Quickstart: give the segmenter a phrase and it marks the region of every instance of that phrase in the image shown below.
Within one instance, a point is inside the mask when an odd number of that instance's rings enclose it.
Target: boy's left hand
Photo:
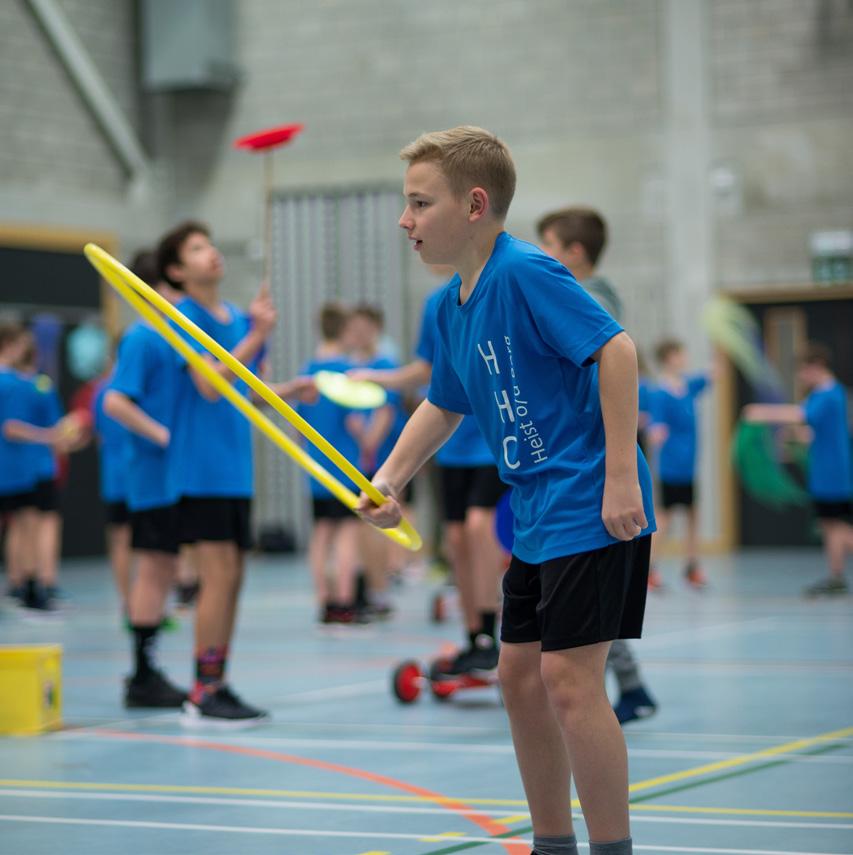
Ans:
[[[602,507],[602,519],[608,532],[620,541],[630,541],[639,535],[648,525],[644,510],[642,494],[637,477],[624,477],[610,476],[605,478],[604,495]]]

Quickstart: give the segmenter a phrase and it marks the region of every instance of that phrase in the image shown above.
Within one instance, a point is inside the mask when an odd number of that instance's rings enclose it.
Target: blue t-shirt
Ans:
[[[0,366],[0,495],[14,495],[31,491],[37,483],[38,479],[32,455],[26,452],[27,444],[6,439],[2,428],[5,421],[14,419],[26,422],[35,405],[36,390],[34,384],[11,369]]]
[[[391,453],[408,419],[408,414],[403,405],[403,398],[400,392],[388,389],[386,406],[392,407],[393,419],[389,430],[377,449],[374,472],[382,465]],[[365,363],[357,363],[357,367],[380,370],[389,370],[399,368],[399,362],[387,355],[379,355]],[[374,411],[370,411],[365,414],[369,420],[372,416]]]
[[[181,369],[170,345],[151,327],[143,323],[135,323],[127,332],[119,345],[117,366],[110,384],[110,388],[128,397],[150,417],[172,431],[175,425],[176,399]],[[131,431],[129,439],[129,460],[127,494],[127,503],[132,512],[170,506],[177,501],[178,497],[169,475],[173,457],[168,450]]]
[[[439,466],[451,468],[494,466],[495,461],[474,417],[469,415],[464,417],[456,431],[435,455],[435,461]],[[444,285],[430,294],[424,302],[419,338],[415,350],[415,355],[432,365],[435,359],[435,352],[437,344],[437,331],[436,327],[437,309],[443,293],[449,285]]]
[[[685,389],[679,394],[664,385],[659,385],[651,396],[652,422],[667,426],[668,432],[659,454],[659,476],[663,482],[671,484],[688,484],[694,482],[697,456],[698,432],[696,412],[696,399],[708,386],[708,378],[704,375],[696,375],[685,378]]]
[[[31,397],[24,421],[41,428],[52,428],[63,418],[64,410],[55,386],[50,378],[44,374],[28,376],[25,379],[32,384],[35,394]],[[29,443],[22,446],[23,452],[29,456],[36,475],[37,482],[54,480],[59,473],[55,454],[49,445]]]
[[[98,387],[92,402],[93,426],[99,441],[99,467],[100,493],[103,500],[108,503],[128,502],[131,433],[120,423],[116,421],[104,412],[103,405],[105,395],[110,386],[113,374],[109,375]]]
[[[197,390],[185,362],[177,356],[181,369],[178,379],[176,413],[170,448],[173,462],[170,466],[170,492],[179,497],[251,498],[253,494],[253,455],[250,423],[229,401],[222,397],[212,402],[205,399]],[[224,323],[211,315],[204,307],[190,298],[186,298],[176,306],[185,315],[229,352],[234,350],[250,331],[250,318],[232,303],[223,303],[230,318]],[[204,348],[176,325],[178,331],[197,352],[207,352]],[[241,394],[248,397],[248,386],[238,379],[232,385]],[[260,359],[260,354],[247,367],[254,371]]]
[[[851,440],[848,425],[846,391],[839,382],[832,382],[811,392],[802,404],[806,420],[813,432],[813,438],[809,448],[808,465],[808,490],[817,501],[837,502],[849,500],[853,494],[853,485],[851,481]]]
[[[350,414],[363,412],[344,407],[320,395],[315,403],[311,404],[300,402],[296,411],[350,462],[358,468],[360,451],[356,438],[346,428],[346,419]],[[353,367],[353,363],[343,357],[330,357],[311,360],[301,368],[300,375],[311,376],[321,371],[332,371],[344,373]],[[360,492],[359,488],[345,475],[313,443],[305,441],[306,452],[345,486],[357,494]],[[318,499],[335,498],[317,479],[308,476],[308,483],[311,496]]]
[[[435,405],[459,413],[473,413],[497,462],[501,479],[513,488],[514,552],[523,561],[535,563],[600,548],[618,542],[606,530],[601,515],[605,476],[605,434],[599,399],[598,370],[592,356],[622,329],[584,290],[564,267],[531,244],[517,240],[505,232],[501,234],[475,288],[464,305],[459,305],[460,279],[456,275],[442,295],[437,316],[439,338],[428,399]],[[654,531],[651,479],[645,459],[637,447],[638,472],[649,526],[641,534]]]

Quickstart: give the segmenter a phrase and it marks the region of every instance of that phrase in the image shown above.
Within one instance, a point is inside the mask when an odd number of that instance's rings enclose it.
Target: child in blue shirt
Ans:
[[[326,624],[350,624],[356,621],[355,580],[359,557],[359,522],[349,509],[344,505],[317,480],[309,477],[308,484],[312,500],[313,523],[308,552],[320,622]],[[319,315],[319,328],[321,339],[313,359],[303,366],[300,373],[305,376],[313,376],[321,371],[345,372],[352,366],[341,340],[349,317],[349,311],[336,301],[322,305]],[[303,403],[298,406],[298,413],[320,433],[354,465],[358,466],[360,451],[356,436],[351,432],[348,421],[356,412],[321,396],[313,403]],[[305,443],[307,453],[325,468],[331,467],[328,459],[313,443]],[[332,468],[332,472],[352,491],[358,489],[345,475]]]
[[[184,706],[183,725],[190,727],[212,725],[249,725],[264,720],[268,714],[243,702],[226,684],[225,674],[245,565],[245,552],[251,546],[250,518],[253,489],[253,463],[250,425],[243,415],[218,393],[205,376],[180,360],[174,426],[169,438],[170,458],[168,490],[179,499],[178,525],[180,542],[194,544],[201,585],[196,612],[196,681]],[[224,272],[223,260],[205,225],[191,221],[179,225],[162,238],[157,249],[160,277],[186,294],[177,308],[245,365],[253,369],[259,366],[265,344],[276,324],[277,314],[267,287],[263,284],[247,313],[220,298],[220,287]],[[248,389],[226,366],[208,354],[198,342],[179,330],[191,347],[202,354],[209,368],[245,395]],[[283,397],[314,392],[313,382],[303,377],[280,384],[274,390]]]
[[[537,231],[543,251],[564,265],[587,292],[618,322],[622,323],[622,302],[612,285],[597,273],[597,265],[607,244],[608,232],[607,224],[600,212],[591,208],[575,206],[544,214],[537,223]],[[626,640],[616,638],[611,645],[607,664],[616,677],[620,694],[615,706],[616,716],[622,724],[654,714],[658,707],[642,680],[638,664]],[[638,442],[644,450],[644,430],[647,424],[650,405],[648,387],[644,377],[642,361],[638,353]]]
[[[819,343],[810,343],[800,361],[798,378],[809,393],[801,405],[752,404],[743,409],[746,421],[785,425],[806,424],[811,431],[808,459],[808,485],[823,538],[824,551],[830,576],[805,588],[804,593],[808,597],[843,595],[850,591],[844,575],[846,555],[853,552],[853,476],[851,472],[851,439],[848,419],[846,391],[833,373],[829,349]]]
[[[563,265],[505,232],[502,226],[515,189],[515,168],[506,146],[492,134],[475,127],[462,127],[422,136],[400,152],[407,164],[401,225],[425,262],[449,265],[458,272],[443,293],[437,311],[438,346],[428,396],[409,421],[394,450],[373,481],[388,499],[378,508],[363,496],[359,507],[365,519],[379,526],[395,525],[401,519],[396,495],[457,427],[464,413],[473,414],[498,465],[502,480],[513,487],[514,553],[505,578],[499,674],[534,827],[534,849],[546,834],[553,851],[577,853],[571,818],[570,777],[576,777],[593,855],[631,853],[628,813],[627,760],[624,738],[604,689],[605,664],[611,640],[641,634],[648,571],[649,537],[654,527],[649,471],[637,446],[637,368],[634,344],[610,316],[574,280]]]
[[[710,374],[690,374],[686,372],[687,355],[682,343],[671,338],[658,344],[655,353],[661,372],[660,380],[650,397],[651,423],[650,439],[659,447],[657,461],[660,486],[660,502],[657,515],[658,530],[653,543],[653,568],[650,574],[650,588],[655,589],[662,587],[662,580],[655,566],[655,557],[666,536],[674,508],[683,507],[686,518],[685,551],[686,555],[685,579],[692,588],[703,589],[708,582],[698,563],[698,518],[695,481],[699,441],[696,402],[710,384]]]

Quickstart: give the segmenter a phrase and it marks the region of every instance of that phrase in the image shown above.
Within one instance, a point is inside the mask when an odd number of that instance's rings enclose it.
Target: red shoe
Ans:
[[[649,569],[648,580],[648,591],[654,591],[662,589],[664,585],[662,576],[656,566]]]
[[[695,563],[690,562],[685,569],[685,578],[688,584],[693,588],[699,590],[704,589],[707,585],[707,577],[700,567]]]

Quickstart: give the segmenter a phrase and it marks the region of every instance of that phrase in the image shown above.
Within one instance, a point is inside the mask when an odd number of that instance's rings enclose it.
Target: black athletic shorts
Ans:
[[[814,500],[814,507],[815,513],[818,519],[827,520],[836,520],[850,523],[853,518],[853,504],[850,500],[834,501],[826,501]]]
[[[465,520],[467,510],[472,507],[481,508],[494,508],[508,488],[500,479],[497,467],[492,465],[474,467],[449,467],[439,466],[442,488],[444,518],[445,522],[461,522]]]
[[[694,503],[694,483],[680,484],[673,484],[662,481],[660,485],[661,495],[661,504],[664,509],[668,509],[677,506],[692,507]]]
[[[60,506],[60,496],[57,482],[53,479],[48,479],[38,482],[32,493],[32,505],[38,510],[45,513],[58,511]]]
[[[343,520],[349,518],[356,519],[352,512],[336,498],[312,498],[312,508],[314,520],[327,520],[334,521]]]
[[[251,512],[251,500],[246,498],[203,497],[183,497],[179,503],[179,543],[194,543],[200,541],[225,542],[233,542],[243,551],[250,549],[252,545],[250,520]]]
[[[503,601],[501,640],[508,643],[541,642],[542,651],[562,650],[611,640],[641,637],[645,607],[650,556],[651,536],[645,536],[629,542],[619,542],[596,550],[554,559],[538,564],[529,564],[514,556],[503,580]]]
[[[131,538],[131,546],[133,550],[153,551],[177,555],[180,549],[179,528],[179,513],[177,504],[172,505],[130,512]]]
[[[9,514],[27,508],[34,507],[34,491],[30,491],[23,493],[9,494],[0,496],[0,514]]]
[[[105,504],[105,510],[106,520],[109,525],[124,525],[129,523],[130,519],[130,513],[126,502],[119,501],[117,502],[110,502]]]

